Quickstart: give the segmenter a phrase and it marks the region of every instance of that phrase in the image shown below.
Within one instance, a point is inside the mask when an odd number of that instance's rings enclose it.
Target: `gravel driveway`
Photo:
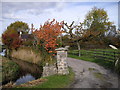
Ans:
[[[67,61],[68,65],[72,68],[75,73],[75,81],[71,84],[70,88],[118,88],[119,84],[118,86],[118,75],[117,75],[109,70],[106,69],[101,66],[100,66],[95,63],[90,62],[81,60],[74,59],[72,58],[68,58]]]

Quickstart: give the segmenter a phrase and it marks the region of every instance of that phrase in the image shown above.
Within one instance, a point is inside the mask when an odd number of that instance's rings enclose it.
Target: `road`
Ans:
[[[67,60],[68,66],[70,66],[73,70],[75,73],[75,80],[70,86],[70,88],[118,88],[119,84],[118,86],[118,75],[114,73],[109,70],[106,69],[101,66],[98,65],[98,64],[86,61],[74,59],[72,58],[68,58]]]

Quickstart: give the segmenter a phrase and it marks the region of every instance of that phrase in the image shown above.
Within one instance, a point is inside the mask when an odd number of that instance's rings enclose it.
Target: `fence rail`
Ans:
[[[120,56],[120,52],[116,51],[111,51],[97,50],[88,50],[90,51],[86,50],[81,50],[80,53],[81,51],[81,56],[88,56],[101,59],[106,60],[108,60],[114,62],[118,57],[119,54]],[[67,53],[73,55],[74,55],[78,56],[79,54],[78,55],[78,50],[74,50],[76,51],[71,51]]]

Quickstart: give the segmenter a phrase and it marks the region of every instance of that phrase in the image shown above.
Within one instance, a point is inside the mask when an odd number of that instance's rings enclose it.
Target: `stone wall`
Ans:
[[[43,68],[42,78],[43,77],[44,77],[52,75],[57,74],[57,69],[56,64],[50,65],[47,63],[46,64]]]
[[[67,61],[67,50],[69,49],[65,48],[58,48],[57,50],[56,48],[57,54],[57,64],[51,65],[50,66],[47,62],[46,64],[43,68],[43,75],[42,76],[44,77],[56,74],[64,75],[69,74],[69,72],[67,63],[66,59]]]

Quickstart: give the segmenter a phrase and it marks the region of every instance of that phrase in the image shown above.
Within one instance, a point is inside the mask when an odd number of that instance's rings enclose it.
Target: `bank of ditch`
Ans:
[[[52,64],[56,61],[53,57],[52,59],[52,56],[50,55],[45,51],[43,50],[42,52],[39,48],[29,47],[21,46],[23,47],[18,48],[18,50],[12,50],[11,55],[11,57],[15,58],[28,62],[36,64],[40,66],[43,66],[47,63]]]
[[[24,62],[28,63],[27,62],[32,64],[32,63],[36,65],[41,66],[41,63],[43,68],[45,62],[46,63],[48,61],[49,58],[49,63],[51,64],[54,62],[51,62],[49,55],[45,54],[47,55],[44,54],[44,56],[41,55],[39,55],[43,53],[41,53],[32,49],[33,48],[25,47],[21,47],[23,48],[19,48],[16,52],[15,49],[13,52],[12,50],[11,56],[17,59],[18,60],[11,60],[13,61],[6,59],[8,58],[3,57],[5,58],[2,58],[7,60],[1,60],[4,62],[3,67],[4,79],[8,79],[8,77],[10,77],[9,81],[13,79],[13,77],[20,76],[18,75],[19,73],[19,67],[17,66],[21,66],[26,68],[26,67],[27,66],[22,63],[20,65],[17,63]],[[71,74],[65,75],[54,75],[46,77],[43,78],[39,77],[32,81],[29,81],[26,83],[22,83],[22,88],[24,88],[26,86],[28,86],[28,87],[25,88],[29,88],[29,86],[28,83],[31,82],[29,83],[40,81],[38,80],[42,81],[40,80],[43,79],[43,83],[38,83],[30,87],[33,88],[61,88],[68,87],[68,85],[74,81],[74,74],[71,69],[69,69],[70,73]],[[15,85],[15,88],[21,88],[21,84],[19,85]],[[14,85],[13,84],[16,82],[12,82],[10,87]],[[43,60],[41,60],[45,57],[46,60],[47,58],[47,61]],[[38,75],[38,73],[34,72],[34,74]],[[34,68],[30,69],[30,72],[32,69],[32,72]],[[44,83],[44,79],[48,81],[46,81]],[[25,70],[29,71],[27,69]],[[9,86],[9,83],[8,84]]]
[[[0,56],[2,59],[2,65],[1,63],[2,67],[2,70],[0,71],[2,75],[2,82],[3,84],[13,80],[17,79],[17,78],[19,74],[20,67],[14,62],[7,58]]]
[[[42,78],[45,79],[47,79],[47,81],[41,84],[36,85],[30,88],[69,88],[70,85],[74,80],[75,75],[71,68],[69,68],[69,74],[67,75],[54,75]]]
[[[69,72],[71,72],[67,75],[53,75],[49,76],[36,79],[37,80],[30,81],[26,83],[19,85],[15,85],[11,83],[7,84],[9,85],[3,86],[5,88],[9,88],[7,87],[14,89],[20,89],[24,88],[22,89],[33,88],[69,88],[70,86],[73,82],[75,78],[74,79],[75,75],[72,69],[70,68],[69,67]]]

